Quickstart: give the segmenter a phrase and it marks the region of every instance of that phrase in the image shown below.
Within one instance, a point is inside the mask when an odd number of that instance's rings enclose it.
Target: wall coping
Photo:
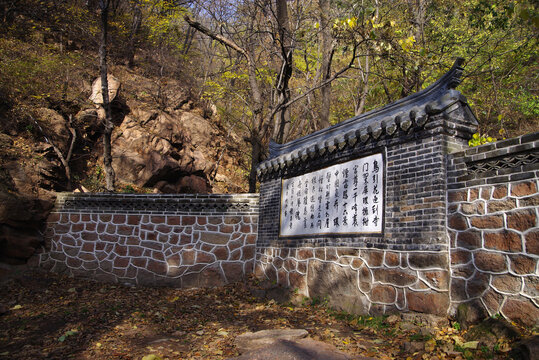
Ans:
[[[59,193],[56,200],[55,212],[89,212],[93,213],[116,212],[139,214],[160,214],[164,213],[200,215],[206,213],[210,215],[229,215],[258,214],[259,194],[122,194],[100,193]]]

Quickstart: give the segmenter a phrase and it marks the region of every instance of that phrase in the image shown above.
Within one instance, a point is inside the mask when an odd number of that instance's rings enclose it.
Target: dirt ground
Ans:
[[[519,328],[519,338],[490,337],[488,341],[468,341],[466,334],[456,323],[431,328],[405,321],[400,316],[386,317],[355,316],[332,311],[322,304],[308,299],[296,306],[255,298],[249,290],[254,284],[235,284],[220,288],[183,290],[170,288],[129,287],[117,284],[107,284],[24,268],[0,276],[0,359],[144,359],[225,359],[239,355],[234,343],[235,338],[244,332],[268,329],[294,328],[307,329],[311,338],[328,343],[349,354],[373,357],[379,359],[505,359],[513,344],[522,336],[532,336],[531,332]]]

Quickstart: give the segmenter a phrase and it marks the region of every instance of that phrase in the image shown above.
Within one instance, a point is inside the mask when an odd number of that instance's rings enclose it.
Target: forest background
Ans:
[[[195,112],[212,124],[222,141],[208,142],[208,148],[216,148],[211,169],[200,174],[210,185],[208,191],[256,191],[255,167],[265,158],[269,139],[283,143],[395,101],[427,87],[449,69],[457,57],[465,58],[463,81],[459,89],[467,98],[480,123],[477,142],[515,136],[539,130],[538,48],[539,14],[535,0],[392,0],[292,0],[110,0],[108,45],[110,74],[127,74],[136,79],[127,86],[122,79],[123,114],[115,119],[115,127],[120,126],[126,114],[125,105],[141,104],[162,116],[172,115],[177,109]],[[54,181],[47,188],[54,190],[71,190],[81,184],[93,191],[101,189],[103,184],[99,140],[103,132],[103,124],[91,125],[81,112],[89,107],[90,83],[99,75],[100,0],[0,0],[0,133],[2,162],[40,158],[37,143],[45,141],[54,145],[55,136],[41,115],[44,109],[51,109],[65,120],[66,146],[58,146],[46,156],[55,157],[68,181]],[[143,183],[137,183],[126,176],[118,188],[128,191],[148,191],[160,180],[154,177]],[[232,185],[222,188],[213,186],[220,167],[228,167],[226,176]],[[9,191],[15,191],[8,178],[4,187]],[[230,158],[229,162],[221,162],[222,156]],[[3,171],[3,179],[13,176]]]

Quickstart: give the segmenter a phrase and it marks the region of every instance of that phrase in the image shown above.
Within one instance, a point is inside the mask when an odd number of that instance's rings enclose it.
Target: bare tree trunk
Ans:
[[[100,62],[100,71],[102,87],[103,106],[105,110],[105,122],[103,140],[103,157],[106,185],[106,190],[111,192],[115,190],[115,174],[112,166],[111,143],[111,139],[112,131],[114,126],[112,122],[111,109],[108,88],[108,81],[107,77],[108,73],[107,64],[107,41],[108,19],[108,15],[110,0],[100,0],[102,34],[99,52]]]
[[[369,55],[367,55],[365,59],[365,68],[360,67],[362,74],[363,89],[362,90],[355,108],[355,116],[362,114],[364,110],[366,99],[368,94],[369,86],[369,80],[370,68]]]
[[[134,65],[134,60],[137,43],[137,37],[142,21],[142,12],[140,6],[141,6],[139,1],[135,1],[133,8],[133,19],[131,31],[129,40],[127,58],[127,66],[132,69]]]
[[[322,83],[330,78],[330,74],[333,50],[332,47],[331,31],[329,19],[331,0],[319,0],[318,2],[320,17],[319,22],[320,26],[319,29],[321,61],[320,78],[319,82]],[[330,82],[320,88],[321,102],[318,123],[318,129],[322,129],[330,126],[331,87],[331,83]]]
[[[281,65],[278,71],[276,86],[277,94],[277,106],[287,103],[290,98],[290,93],[289,82],[292,76],[292,38],[290,30],[287,2],[286,0],[276,0],[276,16],[279,38],[279,47],[281,55]],[[289,131],[290,123],[290,113],[288,107],[282,107],[276,114],[276,118],[277,122],[274,131],[274,138],[276,142],[280,143],[284,142],[286,135]]]

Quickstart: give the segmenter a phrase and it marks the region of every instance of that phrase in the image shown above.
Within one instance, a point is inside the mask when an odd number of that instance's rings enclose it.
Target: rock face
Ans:
[[[212,191],[208,181],[210,173],[214,170],[216,165],[201,149],[211,147],[211,141],[216,136],[216,132],[211,126],[209,121],[195,114],[178,111],[171,113],[155,111],[134,110],[130,115],[126,116],[121,125],[114,130],[112,147],[113,151],[113,165],[119,180],[145,187],[157,187],[161,192],[170,193],[207,193]]]
[[[15,196],[4,193],[0,193],[0,261],[12,264],[22,264],[33,255],[35,251],[42,243],[42,236],[40,230],[49,212],[52,208],[54,202],[50,201]]]

